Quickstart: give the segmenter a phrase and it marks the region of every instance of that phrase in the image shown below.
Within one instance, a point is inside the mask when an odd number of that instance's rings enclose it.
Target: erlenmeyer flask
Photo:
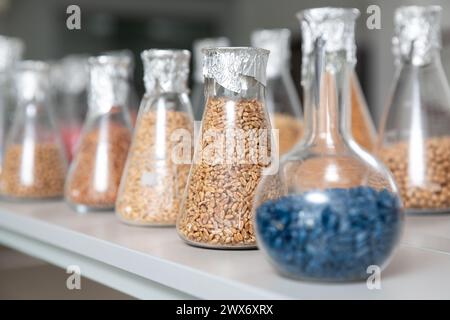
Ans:
[[[7,136],[3,160],[3,172],[1,178],[0,191],[4,197],[12,199],[39,199],[56,198],[62,196],[67,166],[64,152],[59,133],[53,118],[53,111],[49,84],[50,80],[48,65],[42,62],[34,61],[25,61],[18,64],[15,74],[15,84],[17,103],[13,120]]]
[[[74,155],[76,146],[80,136],[82,127],[87,111],[87,87],[89,75],[88,56],[84,55],[69,55],[52,65],[51,70],[52,85],[55,89],[56,100],[57,110],[56,108],[57,123],[60,128],[63,141],[69,161],[71,161]]]
[[[203,115],[205,103],[205,93],[203,72],[202,68],[203,56],[202,50],[206,48],[226,47],[230,45],[229,39],[225,37],[219,37],[217,38],[207,38],[195,40],[193,44],[193,49],[194,67],[193,78],[194,82],[192,91],[191,95],[191,99],[193,108],[194,117],[195,121],[201,121]]]
[[[263,169],[271,164],[272,158],[271,130],[269,117],[265,107],[264,95],[266,65],[269,52],[263,49],[246,47],[242,48],[204,48],[204,67],[206,102],[199,138],[196,142],[194,160],[190,173],[180,214],[177,224],[177,230],[182,239],[190,244],[203,247],[235,249],[244,248],[254,248],[256,244],[253,226],[251,206],[254,194],[261,177]]]
[[[383,269],[397,244],[403,224],[403,212],[394,179],[382,163],[357,145],[353,139],[350,128],[350,100],[349,91],[353,69],[356,62],[354,32],[355,21],[360,12],[356,9],[332,8],[318,8],[304,11],[298,14],[302,26],[303,44],[302,84],[304,88],[305,133],[302,142],[282,158],[278,172],[272,175],[264,175],[255,195],[255,226],[259,248],[263,249],[279,272],[290,277],[315,280],[332,281],[360,280],[367,278],[367,268],[373,264]]]
[[[160,50],[155,49],[142,52],[146,93],[142,101],[136,125],[133,140],[121,182],[121,186],[116,204],[116,213],[119,218],[126,223],[142,225],[162,225],[166,226],[175,225],[189,172],[192,155],[193,125],[193,117],[188,94],[187,82],[189,74],[190,51],[184,50]]]
[[[65,188],[65,197],[69,204],[80,212],[100,210],[112,210],[115,203],[120,180],[125,163],[131,138],[131,124],[129,111],[127,107],[129,85],[128,81],[129,59],[121,56],[101,56],[89,58],[90,72],[90,81],[88,94],[89,108],[75,156],[70,166]]]
[[[392,93],[381,124],[380,143],[378,152],[393,173],[399,186],[405,206],[410,213],[450,212],[450,176],[448,172],[450,164],[450,94],[448,82],[444,73],[440,57],[441,40],[440,29],[440,7],[436,6],[421,7],[412,6],[398,8],[395,14],[395,33],[393,44],[397,70]]]
[[[15,103],[14,101],[13,88],[13,83],[12,78],[13,74],[12,70],[17,62],[21,60],[24,48],[24,44],[20,39],[0,36],[0,176],[2,171],[2,163],[5,139],[12,117],[13,112],[12,108]]]
[[[290,73],[290,31],[287,29],[272,29],[270,30],[258,30],[252,33],[251,40],[252,46],[270,50],[270,54],[267,67],[267,76],[266,99],[267,109],[271,117],[273,128],[278,130],[279,149],[280,155],[287,153],[301,138],[303,133],[302,126],[302,113],[300,101]]]

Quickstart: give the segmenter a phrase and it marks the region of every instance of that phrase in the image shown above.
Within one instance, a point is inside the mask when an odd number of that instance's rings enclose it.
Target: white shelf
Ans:
[[[229,251],[201,249],[186,245],[179,238],[173,228],[143,228],[127,226],[119,222],[112,213],[76,214],[62,202],[50,202],[35,204],[2,203],[0,205],[0,243],[64,268],[71,264],[80,266],[82,275],[138,298],[266,299],[450,299],[450,220],[450,216],[427,218],[409,218],[403,242],[393,260],[382,275],[382,290],[368,290],[365,283],[328,284],[294,281],[278,276],[259,251]]]

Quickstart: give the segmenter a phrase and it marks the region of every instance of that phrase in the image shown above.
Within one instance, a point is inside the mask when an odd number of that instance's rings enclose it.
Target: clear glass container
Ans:
[[[196,142],[194,161],[191,168],[179,218],[177,222],[177,230],[182,239],[189,244],[203,247],[235,249],[252,248],[256,247],[251,206],[255,190],[261,178],[263,169],[272,163],[272,145],[270,121],[265,105],[265,71],[269,52],[263,49],[249,48],[213,48],[203,50],[206,103],[199,138]]]
[[[305,126],[304,139],[293,150],[283,157],[276,173],[264,176],[257,190],[254,203],[255,213],[255,227],[259,246],[267,255],[272,263],[280,273],[289,277],[322,281],[341,281],[360,280],[368,277],[367,269],[371,264],[383,269],[397,245],[403,224],[402,206],[393,177],[381,162],[358,146],[352,137],[350,126],[351,113],[349,92],[353,68],[356,61],[354,35],[355,21],[359,14],[358,9],[330,8],[318,8],[303,11],[298,14],[301,23],[303,38],[303,57],[302,80],[305,96],[304,104]]]
[[[13,91],[13,73],[12,71],[17,62],[21,60],[24,49],[24,45],[21,39],[15,38],[0,36],[0,176],[2,171],[2,163],[5,139],[13,116],[13,107],[15,103]]]
[[[252,46],[269,50],[270,54],[267,67],[266,103],[268,111],[271,117],[273,128],[278,130],[278,148],[281,156],[291,150],[294,145],[299,142],[303,134],[302,123],[302,112],[300,100],[292,79],[290,72],[290,31],[287,29],[271,29],[269,30],[258,30],[252,33],[251,38]]]
[[[69,162],[71,161],[75,153],[76,146],[80,136],[83,123],[87,113],[87,88],[89,75],[88,56],[79,54],[81,55],[70,55],[65,57],[59,61],[55,62],[51,67],[51,76],[52,84],[55,90],[57,110],[56,111],[58,125],[60,129],[64,145]]]
[[[84,123],[79,143],[77,147],[75,156],[70,166],[65,188],[65,197],[67,202],[79,212],[111,210],[114,208],[122,172],[124,167],[131,139],[132,132],[129,109],[127,107],[129,84],[128,79],[128,73],[130,61],[125,57],[113,55],[89,58],[90,76],[88,94],[88,113]]]
[[[397,70],[391,95],[380,126],[380,142],[378,151],[380,156],[393,173],[400,190],[405,207],[409,213],[431,213],[450,212],[450,176],[448,172],[450,168],[450,102],[450,94],[448,82],[444,73],[440,57],[441,42],[440,27],[440,16],[441,8],[437,6],[419,7],[400,7],[395,14],[395,33],[393,44]]]
[[[14,72],[15,76],[14,82],[17,102],[14,116],[6,138],[5,149],[3,157],[3,170],[0,183],[0,191],[2,196],[9,199],[28,199],[32,200],[39,199],[60,198],[63,194],[67,165],[63,146],[53,116],[54,112],[52,106],[50,86],[49,66],[43,62],[35,61],[19,62]]]
[[[189,68],[190,52],[186,50],[160,50],[154,49],[145,51],[141,54],[144,66],[144,79],[146,91],[142,101],[126,166],[124,171],[116,204],[116,213],[119,219],[127,223],[141,225],[174,226],[180,209],[180,205],[188,176],[192,157],[194,126],[191,105],[189,100],[187,82],[189,75]]]
[[[194,117],[195,121],[201,121],[203,115],[205,103],[205,93],[203,71],[202,69],[203,65],[202,66],[203,57],[202,50],[206,48],[225,47],[229,46],[230,42],[228,38],[224,37],[220,37],[216,38],[209,38],[199,39],[193,42],[193,46],[194,70],[193,74],[193,78],[194,82],[191,94],[191,98],[193,109]]]

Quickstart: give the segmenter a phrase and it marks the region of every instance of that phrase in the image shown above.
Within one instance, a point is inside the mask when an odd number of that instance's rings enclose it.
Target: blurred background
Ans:
[[[393,32],[393,12],[397,6],[412,4],[422,5],[429,4],[437,4],[443,6],[443,31],[444,39],[443,62],[448,75],[450,71],[450,20],[445,18],[450,12],[450,1],[408,0],[300,0],[132,0],[0,0],[0,34],[19,37],[25,40],[26,44],[25,58],[34,59],[55,60],[72,53],[81,53],[94,54],[107,50],[130,48],[138,61],[135,70],[135,82],[139,94],[143,92],[142,79],[142,67],[139,57],[140,50],[151,48],[191,48],[193,40],[201,37],[225,36],[231,39],[232,45],[249,45],[249,35],[256,28],[268,28],[287,27],[293,32],[292,43],[292,74],[299,87],[300,59],[300,30],[295,14],[299,10],[310,7],[331,6],[358,7],[362,14],[357,26],[358,60],[357,71],[372,114],[377,124],[385,103],[394,71],[391,50],[391,39]],[[73,3],[81,7],[81,30],[70,30],[66,29],[67,7]],[[381,30],[370,30],[366,27],[367,7],[374,4],[379,5],[381,9]]]

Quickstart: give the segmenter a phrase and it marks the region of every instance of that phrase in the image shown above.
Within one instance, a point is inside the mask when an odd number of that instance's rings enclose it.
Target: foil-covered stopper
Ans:
[[[89,62],[90,74],[88,95],[89,99],[89,107],[94,109],[99,112],[108,112],[113,106],[127,106],[129,90],[129,79],[131,64],[132,63],[129,57],[114,55],[102,55],[104,56],[93,57],[89,58]]]
[[[75,54],[69,55],[51,65],[51,76],[52,84],[61,92],[72,94],[78,94],[86,90],[89,77],[89,72],[88,55]]]
[[[415,65],[424,65],[429,63],[433,57],[435,50],[441,48],[441,32],[440,28],[441,16],[441,6],[407,6],[396,9],[394,20],[395,24],[395,34],[392,41],[393,47],[393,52],[398,62],[401,61],[407,61]]]
[[[173,50],[151,49],[142,52],[141,55],[144,66],[144,83],[147,93],[163,92],[180,93],[188,92],[188,88],[187,83],[189,75],[189,70],[190,52],[187,50]]]
[[[303,43],[302,49],[303,53],[303,69],[308,68],[312,55],[318,42],[322,43],[325,54],[345,52],[346,61],[354,65],[356,61],[355,26],[355,22],[359,15],[359,10],[354,8],[338,8],[327,7],[323,8],[317,8],[305,10],[296,14],[300,22],[302,31]]]
[[[128,49],[121,49],[123,50],[118,50],[106,51],[102,53],[101,54],[101,55],[112,56],[124,57],[125,59],[129,59],[130,63],[129,70],[129,77],[130,81],[133,77],[133,76],[135,65],[135,61],[134,56],[132,51]]]
[[[216,38],[207,38],[195,40],[193,44],[194,66],[194,80],[198,83],[204,83],[203,72],[203,55],[202,50],[206,48],[227,47],[230,45],[229,39],[225,37],[218,37]]]
[[[8,69],[16,63],[22,59],[23,52],[25,47],[23,42],[21,39],[3,36],[0,36],[0,72]]]
[[[251,38],[251,42],[252,46],[262,48],[270,51],[267,67],[267,78],[273,78],[279,76],[289,68],[290,50],[290,38],[291,32],[287,29],[265,29],[263,30],[257,30],[252,33]]]
[[[14,70],[14,85],[18,101],[42,101],[47,98],[50,87],[50,68],[47,63],[40,61],[35,61],[28,60],[24,61],[18,62]]]
[[[269,55],[269,51],[261,48],[245,47],[224,47],[222,48],[211,48],[202,50],[204,55],[203,72],[204,77],[213,79],[221,86],[233,92],[240,93],[242,89],[242,78],[246,77],[250,77],[265,86],[266,84],[266,68]]]

